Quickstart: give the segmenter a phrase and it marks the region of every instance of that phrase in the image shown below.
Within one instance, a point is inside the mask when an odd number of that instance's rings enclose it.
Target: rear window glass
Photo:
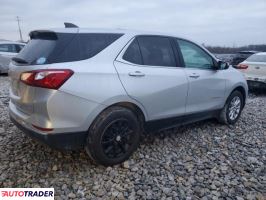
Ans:
[[[42,60],[43,60],[43,63],[38,63],[39,64],[49,63],[48,60],[49,57],[55,46],[56,42],[53,40],[47,40],[33,39],[26,45],[16,57],[17,58],[24,60],[24,63],[32,64],[36,64]]]
[[[171,46],[171,44],[168,38],[167,37],[153,36],[140,36],[137,38],[139,43],[140,49],[142,56],[144,65],[157,66],[176,66],[175,61],[173,50]]]
[[[21,61],[25,63],[33,65],[38,64],[47,64],[56,63],[77,61],[87,59],[93,57],[112,43],[120,37],[122,36],[122,34],[104,33],[78,33],[80,34],[72,33],[52,33],[46,34],[42,33],[38,35],[35,34],[30,41],[21,51],[14,59],[17,62]]]
[[[266,55],[254,55],[250,56],[250,57],[246,59],[246,61],[255,62],[266,62]]]

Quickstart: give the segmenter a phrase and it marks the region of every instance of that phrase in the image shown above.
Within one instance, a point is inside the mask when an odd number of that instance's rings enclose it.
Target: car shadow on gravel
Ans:
[[[84,150],[68,151],[62,151],[50,148],[50,147],[35,140],[25,135],[23,137],[23,142],[20,144],[24,150],[29,149],[27,156],[29,158],[28,163],[38,163],[38,172],[35,176],[45,175],[51,171],[59,171],[63,172],[76,171],[77,173],[88,168],[93,168],[97,167],[103,170],[105,169],[105,167],[95,164],[87,155]],[[199,138],[198,137],[199,131],[209,126],[213,127],[217,126],[223,126],[213,119],[203,121],[184,126],[180,126],[178,127],[143,135],[140,146],[134,154],[134,159],[139,160],[139,155],[137,154],[144,150],[140,147],[149,148],[155,145],[161,144],[162,145],[166,142],[171,142],[175,143],[179,140],[182,141],[187,140],[187,141]],[[190,131],[195,129],[195,134],[191,136]],[[119,167],[122,165],[118,165],[114,167]],[[31,167],[35,166],[33,164]],[[22,134],[22,132],[18,130]]]
[[[2,73],[4,74],[0,74],[0,77],[7,77],[8,75],[8,73]]]
[[[84,150],[68,151],[61,151],[53,149],[48,146],[37,141],[27,136],[10,123],[9,125],[11,128],[13,133],[12,137],[20,138],[16,142],[10,141],[11,145],[9,145],[8,153],[11,157],[13,153],[17,157],[12,159],[17,159],[22,161],[23,165],[14,165],[9,166],[9,169],[13,174],[23,169],[28,171],[28,176],[32,178],[39,178],[39,179],[47,177],[49,175],[51,178],[51,173],[59,173],[63,175],[72,176],[76,176],[80,173],[86,171],[91,168],[96,168],[103,171],[107,168],[95,164],[87,155]],[[140,145],[141,146],[133,156],[134,157],[129,159],[135,159],[136,163],[140,158],[139,153],[143,154],[143,149],[150,148],[155,145],[156,146],[159,142],[162,146],[166,139],[170,144],[172,139],[174,144],[179,140],[186,140],[187,134],[189,130],[198,129],[203,129],[207,124],[207,126],[211,124],[212,127],[216,126],[219,123],[215,120],[205,120],[205,121],[192,124],[175,128],[167,129],[163,131],[146,134],[143,138]],[[195,133],[195,140],[198,136]],[[122,165],[118,165],[114,167],[119,167]],[[13,134],[19,134],[16,136]]]
[[[249,90],[249,96],[257,97],[262,96],[262,97],[266,96],[266,89],[253,89]]]
[[[153,133],[145,136],[141,142],[140,146],[136,152],[128,159],[130,170],[124,169],[124,165],[117,165],[110,169],[96,164],[92,162],[83,150],[77,151],[61,151],[55,150],[32,139],[25,135],[8,120],[3,122],[4,133],[0,133],[0,139],[3,138],[0,148],[1,159],[0,172],[5,172],[0,175],[0,187],[52,187],[59,188],[66,182],[71,183],[77,181],[89,181],[87,187],[91,188],[93,184],[94,176],[100,176],[106,179],[113,173],[118,177],[122,174],[126,174],[126,177],[133,177],[136,172],[135,168],[141,171],[150,170],[154,168],[162,167],[163,172],[172,173],[184,180],[190,176],[189,172],[183,171],[194,169],[198,167],[204,171],[200,163],[206,163],[210,158],[213,161],[207,164],[209,168],[217,167],[229,161],[238,160],[238,164],[232,167],[236,174],[252,174],[254,170],[247,165],[245,161],[247,156],[243,152],[251,153],[252,156],[254,146],[262,147],[262,140],[263,136],[259,129],[263,129],[262,121],[263,115],[263,110],[259,109],[255,113],[253,106],[256,106],[258,102],[257,96],[264,98],[266,93],[255,94],[251,93],[247,107],[245,108],[242,116],[237,124],[233,126],[221,125],[214,119],[208,120]],[[259,106],[264,103],[260,99]],[[250,134],[255,128],[256,132]],[[7,101],[1,101],[5,105]],[[259,156],[261,150],[258,153]]]

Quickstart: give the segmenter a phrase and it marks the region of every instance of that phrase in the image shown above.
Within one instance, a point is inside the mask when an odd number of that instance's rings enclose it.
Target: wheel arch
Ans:
[[[146,120],[147,119],[145,113],[137,104],[131,102],[125,101],[121,102],[119,102],[112,104],[105,108],[106,109],[110,108],[111,107],[118,106],[126,108],[130,110],[134,113],[135,113],[138,119],[142,124],[143,126],[143,124]]]
[[[235,87],[231,92],[228,97],[235,91],[238,91],[242,94],[243,98],[244,101],[243,106],[244,107],[246,103],[247,94],[245,88],[244,87],[239,85],[240,86]]]

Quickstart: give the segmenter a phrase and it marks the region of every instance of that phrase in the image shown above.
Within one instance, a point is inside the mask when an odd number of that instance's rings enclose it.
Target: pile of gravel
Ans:
[[[121,165],[107,168],[93,164],[83,151],[73,152],[59,152],[28,138],[11,123],[8,116],[8,90],[9,82],[8,77],[0,77],[0,187],[54,187],[57,199],[141,199],[262,199],[266,198],[266,94],[251,95],[239,121],[235,126],[221,125],[214,120],[210,120],[154,134],[153,136],[147,136],[135,154],[127,161]]]

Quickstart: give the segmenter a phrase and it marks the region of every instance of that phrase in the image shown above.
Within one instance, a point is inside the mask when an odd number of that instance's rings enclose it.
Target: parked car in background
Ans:
[[[244,107],[248,89],[246,81],[241,73],[227,64],[218,60],[203,47],[193,42],[176,36],[157,33],[117,29],[112,30],[72,28],[37,31],[30,32],[31,39],[27,45],[12,61],[9,72],[11,79],[10,102],[9,107],[11,120],[26,133],[56,148],[62,149],[85,148],[89,156],[98,163],[105,165],[112,165],[120,163],[129,158],[139,145],[140,137],[142,133],[190,123],[209,118],[216,118],[221,122],[227,124],[233,124],[237,122]]]
[[[245,60],[250,56],[256,53],[258,53],[258,51],[239,51],[237,54],[236,53],[232,59],[232,62],[230,64],[234,67],[235,67],[240,63]]]
[[[266,52],[260,52],[262,53],[258,53],[254,54],[248,58],[243,62],[242,62],[235,67],[240,70],[244,74],[250,88],[261,88],[266,89]]]
[[[2,73],[6,73],[8,72],[9,64],[11,60],[11,58],[17,55],[26,44],[17,42],[7,41],[0,41],[0,74]]]
[[[221,60],[228,63],[232,63],[232,62],[234,55],[235,54],[214,54],[216,57],[217,58],[220,60]]]

